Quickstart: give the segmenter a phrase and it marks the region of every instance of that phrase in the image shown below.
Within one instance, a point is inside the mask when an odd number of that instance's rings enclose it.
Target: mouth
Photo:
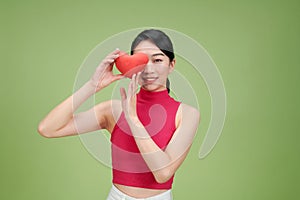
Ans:
[[[157,77],[142,77],[142,79],[144,82],[145,83],[149,84],[154,82],[159,78]]]

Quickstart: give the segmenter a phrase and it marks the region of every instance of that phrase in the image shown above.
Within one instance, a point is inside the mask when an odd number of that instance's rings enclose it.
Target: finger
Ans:
[[[141,74],[141,72],[138,72],[137,77],[136,75],[135,86],[135,91],[137,92],[138,87]]]
[[[112,64],[114,61],[114,59],[107,58],[103,60],[103,64],[108,65]]]
[[[113,61],[118,57],[119,57],[120,50],[118,49],[117,49],[113,51],[106,56],[102,61],[102,63],[105,63],[106,61],[106,64],[109,59],[111,64],[111,62],[115,62]]]
[[[121,99],[121,103],[123,111],[125,112],[127,110],[126,107],[126,100],[127,96],[126,98],[126,93],[124,88],[120,88]]]
[[[107,59],[111,59],[114,60],[119,57],[119,54],[111,54],[113,55],[109,55],[105,58]]]
[[[141,76],[142,72],[138,72],[137,75],[137,79],[139,80]]]
[[[136,74],[134,74],[133,73],[132,78],[129,85],[130,89],[130,96],[131,98],[134,94],[135,90],[134,91],[135,87],[135,84]]]
[[[127,93],[130,98],[132,95],[132,80],[131,80],[128,85],[128,89]]]
[[[136,74],[134,74],[132,76],[131,82],[132,82],[132,89],[134,89],[134,86],[135,86],[135,79],[136,79]],[[134,90],[133,91],[134,91]]]
[[[104,59],[105,60],[109,59],[107,60],[113,60],[114,61],[117,57],[118,59],[120,51],[121,50],[117,49],[107,55]]]
[[[120,53],[120,49],[117,48],[108,55],[120,54],[118,53]]]
[[[137,81],[138,75],[136,75],[134,80],[133,91],[135,95],[137,92],[137,86],[138,88]]]
[[[111,72],[113,68],[113,66],[114,65],[110,64],[105,68],[107,72],[108,71]],[[105,75],[105,74],[104,73],[104,75]]]
[[[121,87],[120,90],[120,91],[122,102],[126,100],[127,96],[126,93],[125,88]]]

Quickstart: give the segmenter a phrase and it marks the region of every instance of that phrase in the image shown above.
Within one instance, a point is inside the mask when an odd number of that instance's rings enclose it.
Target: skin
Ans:
[[[142,156],[158,183],[163,183],[169,180],[174,174],[180,166],[188,154],[200,120],[200,115],[197,109],[185,104],[181,103],[177,111],[175,124],[176,130],[170,142],[164,151],[159,148],[149,135],[137,116],[136,107],[136,92],[139,85],[145,89],[154,92],[166,90],[166,80],[169,74],[174,70],[175,64],[175,60],[171,61],[156,45],[146,40],[139,43],[134,52],[143,52],[149,56],[149,61],[143,71],[137,74],[133,75],[126,92],[125,88],[120,88],[121,100],[112,100],[99,103],[89,110],[74,115],[74,111],[91,96],[109,85],[113,82],[125,78],[121,75],[113,75],[112,70],[115,60],[119,55],[120,51],[118,49],[112,52],[102,61],[89,81],[83,85],[80,89],[53,109],[39,124],[38,131],[42,136],[49,138],[54,138],[75,135],[101,129],[106,129],[111,133],[122,111],[123,111],[126,119]],[[145,198],[159,194],[166,190],[159,190],[133,187],[117,184],[114,185],[128,195],[138,198]]]

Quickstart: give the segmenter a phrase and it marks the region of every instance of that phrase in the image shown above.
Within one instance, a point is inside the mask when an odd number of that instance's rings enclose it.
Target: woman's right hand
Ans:
[[[107,55],[102,61],[96,69],[93,75],[90,80],[90,82],[95,88],[96,92],[97,92],[110,84],[115,81],[118,80],[122,79],[124,76],[121,74],[114,75],[112,71],[115,60],[115,59],[119,57],[120,50],[118,49],[116,49],[116,50]]]

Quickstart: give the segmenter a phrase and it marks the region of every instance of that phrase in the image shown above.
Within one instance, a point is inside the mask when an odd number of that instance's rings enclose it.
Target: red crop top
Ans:
[[[152,173],[143,159],[133,137],[128,124],[122,112],[112,132],[111,137],[112,160],[113,174],[113,183],[115,183],[130,186],[154,189],[171,189],[174,176],[172,176],[166,183],[157,183]],[[176,101],[168,94],[167,90],[156,92],[151,92],[141,88],[139,93],[137,95],[137,113],[140,120],[153,140],[161,149],[165,149],[171,139],[176,128],[175,125],[175,121],[176,113],[181,102]]]

